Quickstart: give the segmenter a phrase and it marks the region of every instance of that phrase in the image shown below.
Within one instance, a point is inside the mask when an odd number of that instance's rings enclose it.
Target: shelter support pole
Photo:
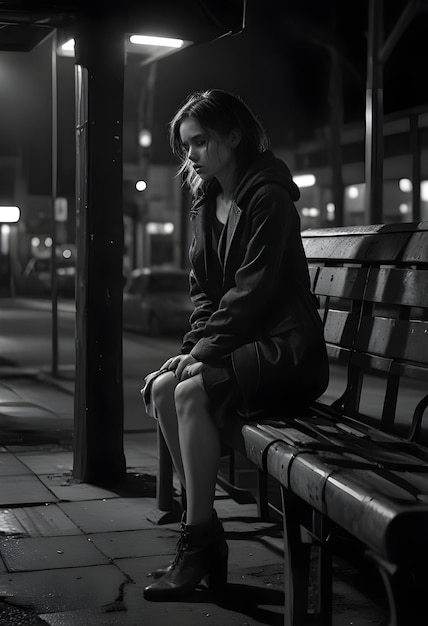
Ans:
[[[383,73],[384,67],[398,41],[421,8],[419,0],[411,0],[406,4],[393,29],[384,42],[383,13],[383,0],[369,0],[367,64],[366,99],[366,128],[365,151],[366,184],[365,205],[366,215],[369,223],[375,224],[383,222],[383,160],[384,156],[383,135]],[[420,201],[414,199],[414,219],[418,219]],[[412,142],[418,141],[415,133],[412,129]],[[415,151],[419,148],[412,146],[415,161]],[[414,167],[418,168],[417,161]]]
[[[57,243],[57,234],[55,208],[55,204],[57,195],[58,177],[58,110],[57,65],[57,32],[55,29],[51,37],[51,70],[52,92],[52,155],[51,188],[51,234],[52,238],[51,257],[51,311],[52,315],[51,320],[51,350],[51,373],[53,377],[58,377],[59,371],[59,351],[58,328],[58,310],[57,265],[56,253]]]
[[[90,18],[76,26],[76,119],[77,160],[76,175],[77,221],[76,357],[75,417],[74,426],[74,476],[87,482],[102,483],[120,480],[127,474],[123,443],[122,285],[123,252],[122,167],[123,91],[124,85],[124,35],[117,21],[99,14],[96,21]]]
[[[366,184],[365,201],[365,210],[368,223],[374,224],[382,223],[383,219],[383,65],[381,59],[381,48],[383,41],[383,0],[369,0],[368,39],[366,99],[365,125],[366,129],[365,144],[365,180]]]
[[[421,221],[421,146],[419,124],[419,116],[416,114],[412,114],[410,118],[411,154],[412,152],[412,221]]]

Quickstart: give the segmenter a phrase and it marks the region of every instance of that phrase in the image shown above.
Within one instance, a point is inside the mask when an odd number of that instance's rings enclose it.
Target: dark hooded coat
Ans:
[[[210,211],[214,211],[216,190],[212,184],[203,196],[196,201],[191,211],[193,238],[189,254],[191,263],[190,280],[190,294],[195,307],[190,319],[191,329],[183,338],[182,353],[191,353],[196,360],[216,367],[226,362],[231,363],[239,388],[241,397],[238,409],[242,416],[250,419],[268,414],[272,417],[308,404],[323,393],[328,383],[328,364],[322,326],[315,297],[311,294],[308,267],[300,235],[300,219],[294,204],[300,194],[285,164],[268,150],[255,161],[239,183],[224,231],[222,268],[218,271],[212,261],[210,233]]]

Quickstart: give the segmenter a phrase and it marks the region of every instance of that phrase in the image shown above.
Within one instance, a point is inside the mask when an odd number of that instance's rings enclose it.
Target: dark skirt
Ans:
[[[209,365],[205,365],[202,371],[202,376],[205,390],[208,397],[209,409],[214,420],[219,428],[223,428],[228,415],[235,414],[239,401],[240,396],[237,382],[231,365],[218,367]]]
[[[310,350],[297,359],[292,350],[293,346],[291,340],[287,349],[269,351],[269,344],[246,344],[236,351],[233,356],[223,360],[219,366],[205,365],[202,371],[203,382],[208,399],[210,411],[218,427],[223,428],[227,420],[236,417],[247,423],[262,419],[281,420],[290,415],[305,414],[310,404],[323,394],[328,384],[328,360],[324,343],[315,350]],[[276,358],[279,352],[281,359]]]

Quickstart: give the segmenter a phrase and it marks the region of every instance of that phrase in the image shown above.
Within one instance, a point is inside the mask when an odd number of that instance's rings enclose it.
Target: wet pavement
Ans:
[[[127,476],[121,484],[100,487],[73,479],[72,425],[73,417],[73,383],[66,380],[56,381],[38,372],[19,372],[3,363],[0,374],[0,625],[27,624],[48,624],[52,626],[179,626],[252,626],[258,624],[283,625],[283,555],[281,525],[276,522],[260,522],[255,504],[237,504],[222,489],[217,490],[215,507],[224,525],[230,549],[228,592],[222,597],[215,597],[203,585],[184,601],[156,603],[144,600],[142,590],[150,581],[146,573],[166,563],[171,559],[178,536],[178,524],[153,525],[147,518],[156,506],[156,431],[124,434]],[[333,626],[365,626],[385,623],[383,611],[371,597],[377,593],[370,581],[347,565],[335,562],[334,571]]]

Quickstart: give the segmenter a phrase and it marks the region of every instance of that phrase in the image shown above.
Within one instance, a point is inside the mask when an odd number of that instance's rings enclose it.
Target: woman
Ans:
[[[328,383],[328,365],[322,327],[315,300],[310,290],[308,269],[300,235],[300,220],[293,201],[299,199],[299,192],[286,165],[269,151],[266,134],[258,120],[240,98],[219,90],[208,90],[190,96],[170,122],[170,140],[173,152],[181,161],[180,173],[185,174],[195,201],[190,214],[194,237],[190,249],[190,294],[195,307],[190,319],[190,331],[184,336],[181,354],[168,359],[152,383],[152,402],[179,478],[186,490],[187,504],[186,518],[174,561],[167,567],[152,573],[156,580],[144,590],[145,597],[154,600],[167,600],[180,597],[192,591],[205,576],[210,588],[220,589],[226,584],[228,549],[222,526],[213,509],[216,480],[220,456],[220,432],[231,419],[251,420],[260,417],[279,418],[303,409],[323,393]]]

